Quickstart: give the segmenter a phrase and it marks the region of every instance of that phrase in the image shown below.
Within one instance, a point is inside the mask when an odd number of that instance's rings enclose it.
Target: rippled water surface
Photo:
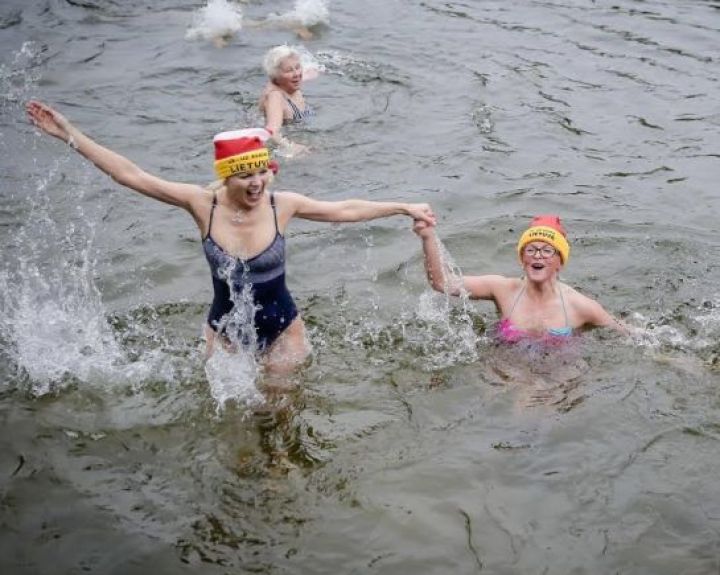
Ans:
[[[4,573],[369,573],[706,574],[720,571],[720,334],[718,73],[720,6],[717,1],[411,1],[247,2],[213,20],[203,10],[229,9],[223,1],[5,0],[0,7],[0,237],[3,247],[0,269],[0,570]],[[486,333],[496,316],[488,303],[449,301],[426,290],[419,243],[404,217],[340,226],[295,221],[288,232],[288,281],[311,332],[313,359],[294,377],[295,389],[260,405],[256,367],[251,360],[220,354],[205,366],[200,333],[212,291],[197,231],[185,214],[122,189],[56,140],[40,137],[25,121],[22,104],[33,96],[54,104],[84,131],[162,177],[204,184],[212,179],[212,134],[259,122],[255,103],[264,82],[261,57],[273,44],[302,42],[284,23],[309,23],[315,37],[301,43],[325,73],[305,86],[305,96],[319,111],[313,126],[289,134],[313,149],[305,158],[284,159],[275,186],[330,200],[352,197],[430,202],[439,216],[439,237],[462,272],[518,274],[513,244],[533,213],[560,213],[568,229],[574,252],[562,279],[600,300],[607,309],[643,331],[634,341],[596,331],[560,351],[496,347]]]

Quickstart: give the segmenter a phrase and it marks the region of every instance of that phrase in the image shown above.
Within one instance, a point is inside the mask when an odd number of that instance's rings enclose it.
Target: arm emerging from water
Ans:
[[[605,310],[601,304],[594,300],[573,290],[573,304],[585,327],[603,327],[611,329],[623,335],[631,335],[631,328]]]
[[[416,220],[413,226],[413,231],[421,238],[424,256],[424,263],[428,281],[432,288],[439,292],[457,296],[463,291],[467,292],[471,298],[497,301],[497,296],[501,290],[508,288],[508,283],[512,281],[508,278],[498,275],[463,276],[457,277],[452,274],[442,255],[440,245],[435,233],[435,228],[424,221]]]
[[[114,180],[122,185],[154,199],[192,211],[192,204],[199,196],[200,187],[195,185],[167,181],[146,172],[127,158],[97,143],[74,126],[60,113],[48,105],[37,101],[30,101],[26,106],[26,111],[31,122],[42,131],[67,143]]]

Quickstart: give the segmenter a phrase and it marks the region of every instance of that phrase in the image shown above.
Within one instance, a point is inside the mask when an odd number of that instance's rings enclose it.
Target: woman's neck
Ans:
[[[272,84],[273,88],[278,90],[288,95],[288,96],[292,96],[296,93],[300,91],[298,87],[298,89],[294,89],[281,86],[274,81],[271,81],[271,86]]]

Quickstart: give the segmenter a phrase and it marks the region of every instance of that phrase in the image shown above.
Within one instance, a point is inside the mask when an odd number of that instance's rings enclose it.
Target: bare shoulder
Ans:
[[[621,323],[610,314],[604,308],[599,302],[592,298],[581,293],[572,287],[562,284],[563,289],[562,293],[566,295],[566,301],[582,325],[593,327],[612,327],[620,331],[625,331]]]
[[[272,103],[276,102],[284,104],[284,98],[281,90],[277,88],[269,88],[263,95],[263,100],[268,103]]]
[[[262,101],[266,99],[270,96],[270,94],[279,92],[279,88],[273,84],[269,82],[269,83],[265,85],[260,96],[261,101]]]
[[[302,207],[303,203],[307,198],[304,196],[298,193],[286,190],[279,190],[271,192],[272,194],[278,215],[284,227],[290,219],[294,217]]]
[[[503,299],[503,295],[514,291],[519,288],[521,284],[521,280],[500,275],[489,274],[487,275],[473,275],[465,276],[463,282],[465,288],[472,298],[481,299],[493,299],[501,304],[499,300]]]
[[[560,286],[568,304],[579,311],[596,309],[598,307],[602,307],[597,301],[590,297],[583,294],[573,287],[561,282]]]
[[[272,192],[277,206],[291,206],[303,201],[303,200],[308,199],[303,195],[292,191],[286,190],[278,190]]]
[[[197,184],[189,195],[189,207],[193,215],[202,217],[207,208],[208,208],[212,205],[213,199],[219,190],[219,188],[212,185],[204,187],[198,185]]]
[[[199,205],[211,204],[213,199],[220,191],[223,187],[218,183],[214,183],[204,187],[199,185],[195,186],[195,190],[193,196],[193,202]]]

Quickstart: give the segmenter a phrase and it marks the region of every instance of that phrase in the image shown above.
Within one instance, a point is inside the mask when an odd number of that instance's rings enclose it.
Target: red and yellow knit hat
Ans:
[[[277,163],[270,160],[270,154],[264,142],[271,136],[267,130],[260,128],[254,128],[224,132],[216,135],[213,139],[215,154],[215,170],[218,177],[224,179],[236,174],[253,174],[263,170],[271,169],[276,174],[278,170]]]
[[[556,249],[560,256],[563,264],[567,264],[570,252],[570,246],[567,240],[567,234],[558,216],[550,215],[541,215],[533,218],[528,229],[521,236],[517,246],[518,255],[522,260],[522,253],[523,249],[527,244],[535,241],[547,243]]]

